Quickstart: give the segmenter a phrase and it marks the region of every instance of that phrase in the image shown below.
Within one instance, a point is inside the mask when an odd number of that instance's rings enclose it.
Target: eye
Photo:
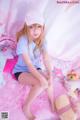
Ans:
[[[77,76],[77,74],[73,74],[73,76]]]
[[[39,25],[36,27],[41,28],[41,26]]]
[[[34,26],[29,26],[29,29],[32,29],[33,27]]]

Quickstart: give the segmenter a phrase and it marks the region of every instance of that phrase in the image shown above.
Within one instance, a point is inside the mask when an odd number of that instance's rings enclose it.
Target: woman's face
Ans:
[[[34,24],[29,26],[28,26],[30,37],[33,39],[31,40],[36,40],[41,34],[43,31],[43,26],[42,26],[38,24]]]

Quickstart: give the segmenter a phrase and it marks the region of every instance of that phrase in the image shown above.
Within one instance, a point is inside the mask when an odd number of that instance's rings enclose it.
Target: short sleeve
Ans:
[[[26,37],[21,37],[18,42],[17,44],[17,48],[16,51],[17,55],[19,55],[23,53],[28,53],[28,41]]]
[[[47,43],[46,39],[43,43],[42,47],[41,48],[42,51],[46,50],[47,52]]]

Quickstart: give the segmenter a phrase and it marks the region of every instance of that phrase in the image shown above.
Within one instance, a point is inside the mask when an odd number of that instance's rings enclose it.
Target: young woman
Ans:
[[[36,15],[29,14],[27,17],[26,22],[24,26],[21,31],[17,33],[17,41],[18,41],[17,45],[17,49],[16,51],[18,55],[18,60],[14,68],[13,72],[16,78],[21,84],[26,85],[30,85],[32,86],[29,94],[25,101],[23,108],[24,113],[29,120],[33,120],[34,118],[33,114],[31,112],[31,105],[34,99],[44,90],[45,90],[48,92],[49,98],[51,105],[52,110],[54,110],[54,97],[53,95],[58,93],[56,92],[60,90],[64,91],[63,87],[61,85],[57,84],[53,83],[52,82],[53,79],[51,66],[50,62],[50,58],[47,51],[46,46],[46,42],[44,38],[45,31],[44,28],[44,20],[42,16],[38,15],[34,16]],[[73,120],[74,114],[74,113],[70,105],[69,100],[67,96],[63,91],[62,93],[62,97],[60,92],[59,91],[58,96],[57,98],[56,96],[55,103],[56,108],[59,112],[63,107],[67,106],[66,113],[60,115],[60,117],[62,120]],[[40,61],[43,61],[45,68],[45,72],[43,71],[42,66],[42,62]],[[63,119],[65,118],[69,116],[67,115],[70,115],[69,119]],[[53,88],[55,89],[55,93],[53,89]],[[62,87],[61,89],[59,88]],[[53,85],[54,84],[54,88]],[[72,115],[72,119],[71,118]]]
[[[53,88],[51,83],[52,81],[52,72],[50,63],[48,54],[46,50],[46,42],[44,40],[44,21],[42,17],[40,16],[33,16],[29,15],[27,18],[27,23],[25,23],[25,24],[21,31],[17,33],[17,42],[18,40],[17,48],[18,60],[14,68],[13,72],[17,80],[22,84],[27,85],[31,85],[32,87],[28,96],[28,98],[26,98],[25,103],[23,107],[23,110],[26,116],[29,120],[34,118],[33,117],[33,116],[30,109],[31,105],[33,101],[43,90],[47,89],[49,96],[52,107],[53,105]],[[43,59],[45,64],[45,68],[46,68],[45,72],[43,72],[42,68],[41,55]]]

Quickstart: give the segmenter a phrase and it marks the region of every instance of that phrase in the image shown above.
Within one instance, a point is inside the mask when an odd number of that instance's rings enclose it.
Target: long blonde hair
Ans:
[[[25,23],[22,29],[18,32],[17,31],[16,38],[18,43],[20,37],[25,35],[28,39],[29,44],[32,40],[30,39],[30,35],[28,30],[28,26],[25,24],[27,23]],[[35,49],[39,48],[40,49],[43,44],[44,40],[44,25],[43,28],[43,32],[41,34],[35,41],[36,46]]]
[[[27,35],[27,27],[26,23],[25,23],[22,29],[16,33],[16,39],[18,43],[20,37],[24,35]]]

